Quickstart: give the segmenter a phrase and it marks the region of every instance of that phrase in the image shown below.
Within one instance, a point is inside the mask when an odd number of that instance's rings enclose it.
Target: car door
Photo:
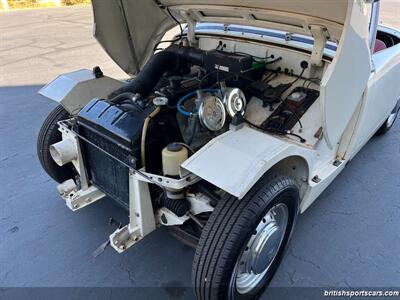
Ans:
[[[372,58],[374,69],[370,76],[363,111],[360,118],[360,128],[357,141],[357,146],[359,147],[366,142],[376,132],[386,119],[395,106],[400,94],[400,87],[399,83],[400,73],[400,44],[384,50],[373,55]]]

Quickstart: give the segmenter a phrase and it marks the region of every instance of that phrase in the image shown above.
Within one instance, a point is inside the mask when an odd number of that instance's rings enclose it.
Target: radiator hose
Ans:
[[[197,48],[180,46],[178,45],[171,45],[170,47],[152,56],[135,78],[133,81],[118,89],[111,93],[108,97],[111,101],[117,104],[122,97],[116,97],[123,93],[128,93],[139,94],[145,99],[153,90],[165,72],[177,72],[183,65],[188,64],[202,66],[204,59],[205,51]]]

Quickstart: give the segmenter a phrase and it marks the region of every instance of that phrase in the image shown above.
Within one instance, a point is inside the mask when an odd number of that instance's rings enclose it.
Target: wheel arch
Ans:
[[[300,196],[300,203],[303,198],[309,186],[308,182],[310,171],[309,165],[307,161],[304,157],[297,155],[292,155],[282,159],[273,165],[267,172],[273,172],[288,176],[293,178],[296,182],[298,184]]]

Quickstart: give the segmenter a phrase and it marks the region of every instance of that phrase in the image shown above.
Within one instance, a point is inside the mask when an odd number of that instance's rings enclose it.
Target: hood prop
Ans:
[[[311,66],[316,67],[322,67],[323,65],[323,57],[324,51],[329,35],[327,28],[323,26],[319,25],[310,25],[310,30],[314,39],[314,44],[310,62],[311,62]]]

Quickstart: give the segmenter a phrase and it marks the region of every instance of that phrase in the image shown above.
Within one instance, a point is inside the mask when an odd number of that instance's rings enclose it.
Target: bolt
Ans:
[[[124,250],[125,249],[125,245],[121,244],[119,247],[120,250]]]
[[[117,245],[119,241],[118,240],[114,240],[114,244]]]
[[[315,175],[312,179],[313,182],[318,183],[321,181],[321,180],[318,175]]]
[[[135,241],[135,242],[139,240],[139,236],[133,236],[133,241]]]

